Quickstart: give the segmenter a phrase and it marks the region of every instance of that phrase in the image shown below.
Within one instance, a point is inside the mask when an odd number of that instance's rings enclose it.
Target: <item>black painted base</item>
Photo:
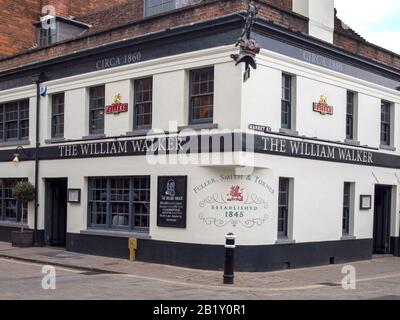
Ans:
[[[372,239],[365,240],[353,240],[281,245],[257,246],[237,246],[235,253],[235,271],[242,272],[262,272],[280,270],[290,268],[299,268],[326,265],[333,263],[342,263],[372,259],[373,243]],[[223,271],[225,250],[224,246],[191,244],[148,240],[138,240],[137,260],[145,262],[171,265],[199,269]],[[128,259],[129,252],[128,247],[128,239],[77,234],[67,234],[67,250],[81,253]]]
[[[391,247],[390,253],[397,257],[400,257],[400,237],[391,237],[391,242],[390,249]]]

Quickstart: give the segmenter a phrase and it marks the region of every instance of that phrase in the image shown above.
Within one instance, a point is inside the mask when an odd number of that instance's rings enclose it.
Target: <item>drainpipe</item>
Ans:
[[[36,85],[36,118],[35,151],[35,200],[34,207],[35,205],[34,212],[34,246],[38,246],[38,221],[39,199],[39,159],[40,137],[40,97],[41,99],[40,90],[40,85],[43,81],[43,77],[42,73],[32,76],[32,78]]]

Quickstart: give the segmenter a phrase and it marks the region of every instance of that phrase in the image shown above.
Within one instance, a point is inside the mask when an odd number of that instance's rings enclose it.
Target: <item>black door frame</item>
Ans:
[[[58,246],[62,247],[66,245],[67,223],[67,202],[68,178],[49,178],[45,180],[45,244],[49,246]],[[56,213],[53,209],[54,193],[58,187],[58,191],[57,191],[60,203]],[[55,214],[58,214],[58,217],[55,217]]]
[[[375,185],[374,210],[373,233],[373,248],[374,254],[391,254],[391,237],[392,215],[392,200],[393,186],[389,185]]]

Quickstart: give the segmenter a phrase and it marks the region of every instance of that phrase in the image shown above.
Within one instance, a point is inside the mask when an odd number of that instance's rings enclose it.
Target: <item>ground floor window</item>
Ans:
[[[97,228],[110,229],[148,231],[149,227],[150,201],[150,177],[145,176],[143,177],[121,177],[99,178],[89,178],[89,227]]]
[[[278,215],[278,238],[287,238],[288,236],[289,211],[289,192],[290,180],[287,178],[279,178],[279,192]]]
[[[351,233],[350,227],[352,212],[352,183],[348,182],[345,182],[344,185],[343,206],[342,230],[343,236],[349,236]]]
[[[2,221],[17,222],[21,222],[21,217],[23,217],[23,222],[27,224],[27,204],[20,204],[17,200],[13,198],[12,193],[12,189],[17,182],[22,181],[15,179],[0,179],[0,220]]]

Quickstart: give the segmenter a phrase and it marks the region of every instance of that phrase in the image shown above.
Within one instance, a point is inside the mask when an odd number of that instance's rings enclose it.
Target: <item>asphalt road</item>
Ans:
[[[212,285],[181,283],[140,276],[120,274],[98,274],[63,268],[56,268],[56,290],[45,290],[42,286],[43,275],[41,265],[11,260],[0,259],[0,300],[18,299],[16,300],[44,299],[48,300],[55,299],[87,299],[91,300],[104,299],[110,299],[123,300],[127,299],[140,300],[207,300],[214,299],[218,300],[289,299],[400,299],[400,272],[387,274],[378,272],[376,276],[358,280],[356,290],[344,290],[341,286],[329,284],[324,285],[312,283],[303,287],[284,288],[272,290],[266,287],[253,289],[233,287],[222,287],[218,285]]]

